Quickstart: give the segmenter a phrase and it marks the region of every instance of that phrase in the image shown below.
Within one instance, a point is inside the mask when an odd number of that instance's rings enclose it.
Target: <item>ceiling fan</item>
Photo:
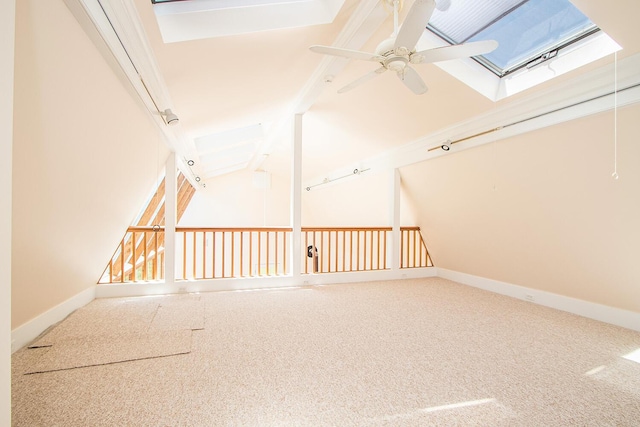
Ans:
[[[393,4],[394,24],[394,32],[390,37],[379,44],[374,53],[365,52],[328,46],[315,45],[310,47],[311,51],[318,53],[374,62],[378,62],[381,66],[373,71],[359,78],[338,90],[338,93],[344,93],[356,87],[389,70],[394,71],[400,80],[414,93],[419,95],[426,93],[428,89],[424,81],[410,65],[438,62],[486,54],[498,48],[498,43],[493,40],[480,41],[425,50],[417,52],[415,50],[417,42],[425,29],[436,7],[436,0],[416,0],[407,14],[402,26],[398,29],[398,14],[400,6],[400,0],[381,0],[387,4]],[[450,0],[439,0],[440,9],[445,10],[450,5]]]

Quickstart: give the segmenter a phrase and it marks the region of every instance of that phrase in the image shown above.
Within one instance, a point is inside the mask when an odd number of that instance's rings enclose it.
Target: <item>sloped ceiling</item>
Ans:
[[[308,27],[267,31],[257,33],[164,44],[159,31],[150,0],[134,0],[142,22],[186,136],[190,139],[258,124],[268,126],[291,115],[291,108],[315,69],[320,65],[323,56],[310,52],[308,47],[314,44],[331,45],[359,6],[357,0],[347,0],[333,23]],[[420,66],[418,70],[430,89],[427,94],[420,96],[413,95],[388,73],[348,93],[339,95],[335,91],[345,84],[372,70],[372,64],[352,60],[326,87],[304,118],[304,176],[309,177],[352,164],[358,160],[407,143],[438,130],[490,111],[497,105],[432,64]],[[597,0],[574,0],[574,4],[623,46],[620,58],[639,52],[640,42],[634,17],[640,15],[640,4],[633,0],[618,1],[614,7]],[[389,17],[360,49],[370,51],[392,33],[393,19]],[[545,84],[542,89],[564,84],[583,72],[608,62],[613,58],[606,58],[595,63]],[[532,93],[528,91],[498,104],[505,104]],[[409,0],[404,7],[405,13],[411,4]]]
[[[610,113],[505,140],[499,144],[451,154],[401,169],[405,194],[413,204],[436,264],[442,267],[636,311],[640,308],[633,296],[638,277],[627,236],[637,236],[640,231],[631,218],[640,212],[632,195],[640,189],[636,173],[626,173],[625,182],[614,188],[610,175]],[[331,45],[359,5],[356,0],[348,0],[332,24],[170,44],[162,43],[149,0],[135,0],[154,52],[186,134],[193,138],[207,134],[276,121],[292,112],[291,107],[323,58],[307,50],[313,44]],[[524,115],[546,102],[545,94],[575,91],[575,82],[613,62],[612,55],[528,90],[494,103],[432,64],[416,67],[431,90],[423,96],[412,95],[389,73],[341,96],[335,90],[373,69],[370,63],[352,61],[328,83],[303,116],[303,179],[319,176],[402,146],[439,131],[517,106]],[[614,3],[595,0],[571,1],[623,48],[617,56],[621,60],[640,53],[639,1],[621,0]],[[392,33],[392,19],[387,18],[358,49],[369,51]],[[637,106],[620,113],[626,127],[621,134],[621,148],[635,132],[633,117]],[[626,167],[630,170],[640,169],[630,146],[626,145]],[[613,228],[602,227],[611,212],[621,224]],[[587,151],[582,152],[581,140],[588,140]],[[599,205],[598,200],[611,204],[611,209]],[[289,134],[282,137],[287,146]],[[527,107],[531,98],[537,103]]]

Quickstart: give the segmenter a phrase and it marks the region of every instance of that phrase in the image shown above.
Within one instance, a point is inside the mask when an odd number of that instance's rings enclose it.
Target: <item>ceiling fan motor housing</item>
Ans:
[[[381,65],[388,69],[397,73],[402,74],[409,61],[409,53],[407,49],[402,47],[400,48],[394,48],[396,37],[394,36],[386,39],[379,44],[376,49],[376,54],[384,58],[384,61],[381,61]]]

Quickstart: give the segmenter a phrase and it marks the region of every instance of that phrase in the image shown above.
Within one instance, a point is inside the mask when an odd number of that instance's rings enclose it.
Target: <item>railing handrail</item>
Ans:
[[[301,231],[306,232],[319,231],[317,232],[324,231],[392,231],[392,227],[382,226],[384,227],[301,227]]]
[[[282,226],[262,227],[186,227],[178,226],[175,231],[182,232],[201,232],[205,231],[210,232],[214,231],[219,232],[223,231],[228,232],[252,231],[256,232],[261,231],[294,231],[291,227]],[[372,226],[366,227],[324,227],[301,227],[301,231],[379,231],[392,231],[392,227],[385,226],[379,227]],[[165,231],[165,226],[131,226],[127,228],[127,232],[158,231]],[[403,226],[399,229],[409,231],[416,230],[420,230],[420,226]]]
[[[127,232],[140,232],[159,231],[163,231],[164,233],[165,227],[163,226],[131,226],[127,228]]]
[[[274,227],[211,227],[213,228],[205,227],[176,227],[176,232],[266,232],[270,231],[279,232],[290,232],[294,230],[290,227],[279,227]]]

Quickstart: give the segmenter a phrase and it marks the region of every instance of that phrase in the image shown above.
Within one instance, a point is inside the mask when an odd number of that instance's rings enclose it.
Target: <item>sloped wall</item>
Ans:
[[[95,284],[127,227],[136,215],[156,179],[158,159],[163,164],[168,152],[151,121],[112,71],[61,0],[40,1],[26,0],[17,2],[16,36],[13,167],[12,306],[12,329],[20,325]]]
[[[637,136],[640,132],[640,105],[619,110],[618,160],[619,180],[613,180],[613,112],[569,122],[403,168],[401,178],[419,212],[419,220],[436,266],[624,309],[640,312],[638,285],[640,281],[640,265],[638,261],[640,234],[640,147]]]

